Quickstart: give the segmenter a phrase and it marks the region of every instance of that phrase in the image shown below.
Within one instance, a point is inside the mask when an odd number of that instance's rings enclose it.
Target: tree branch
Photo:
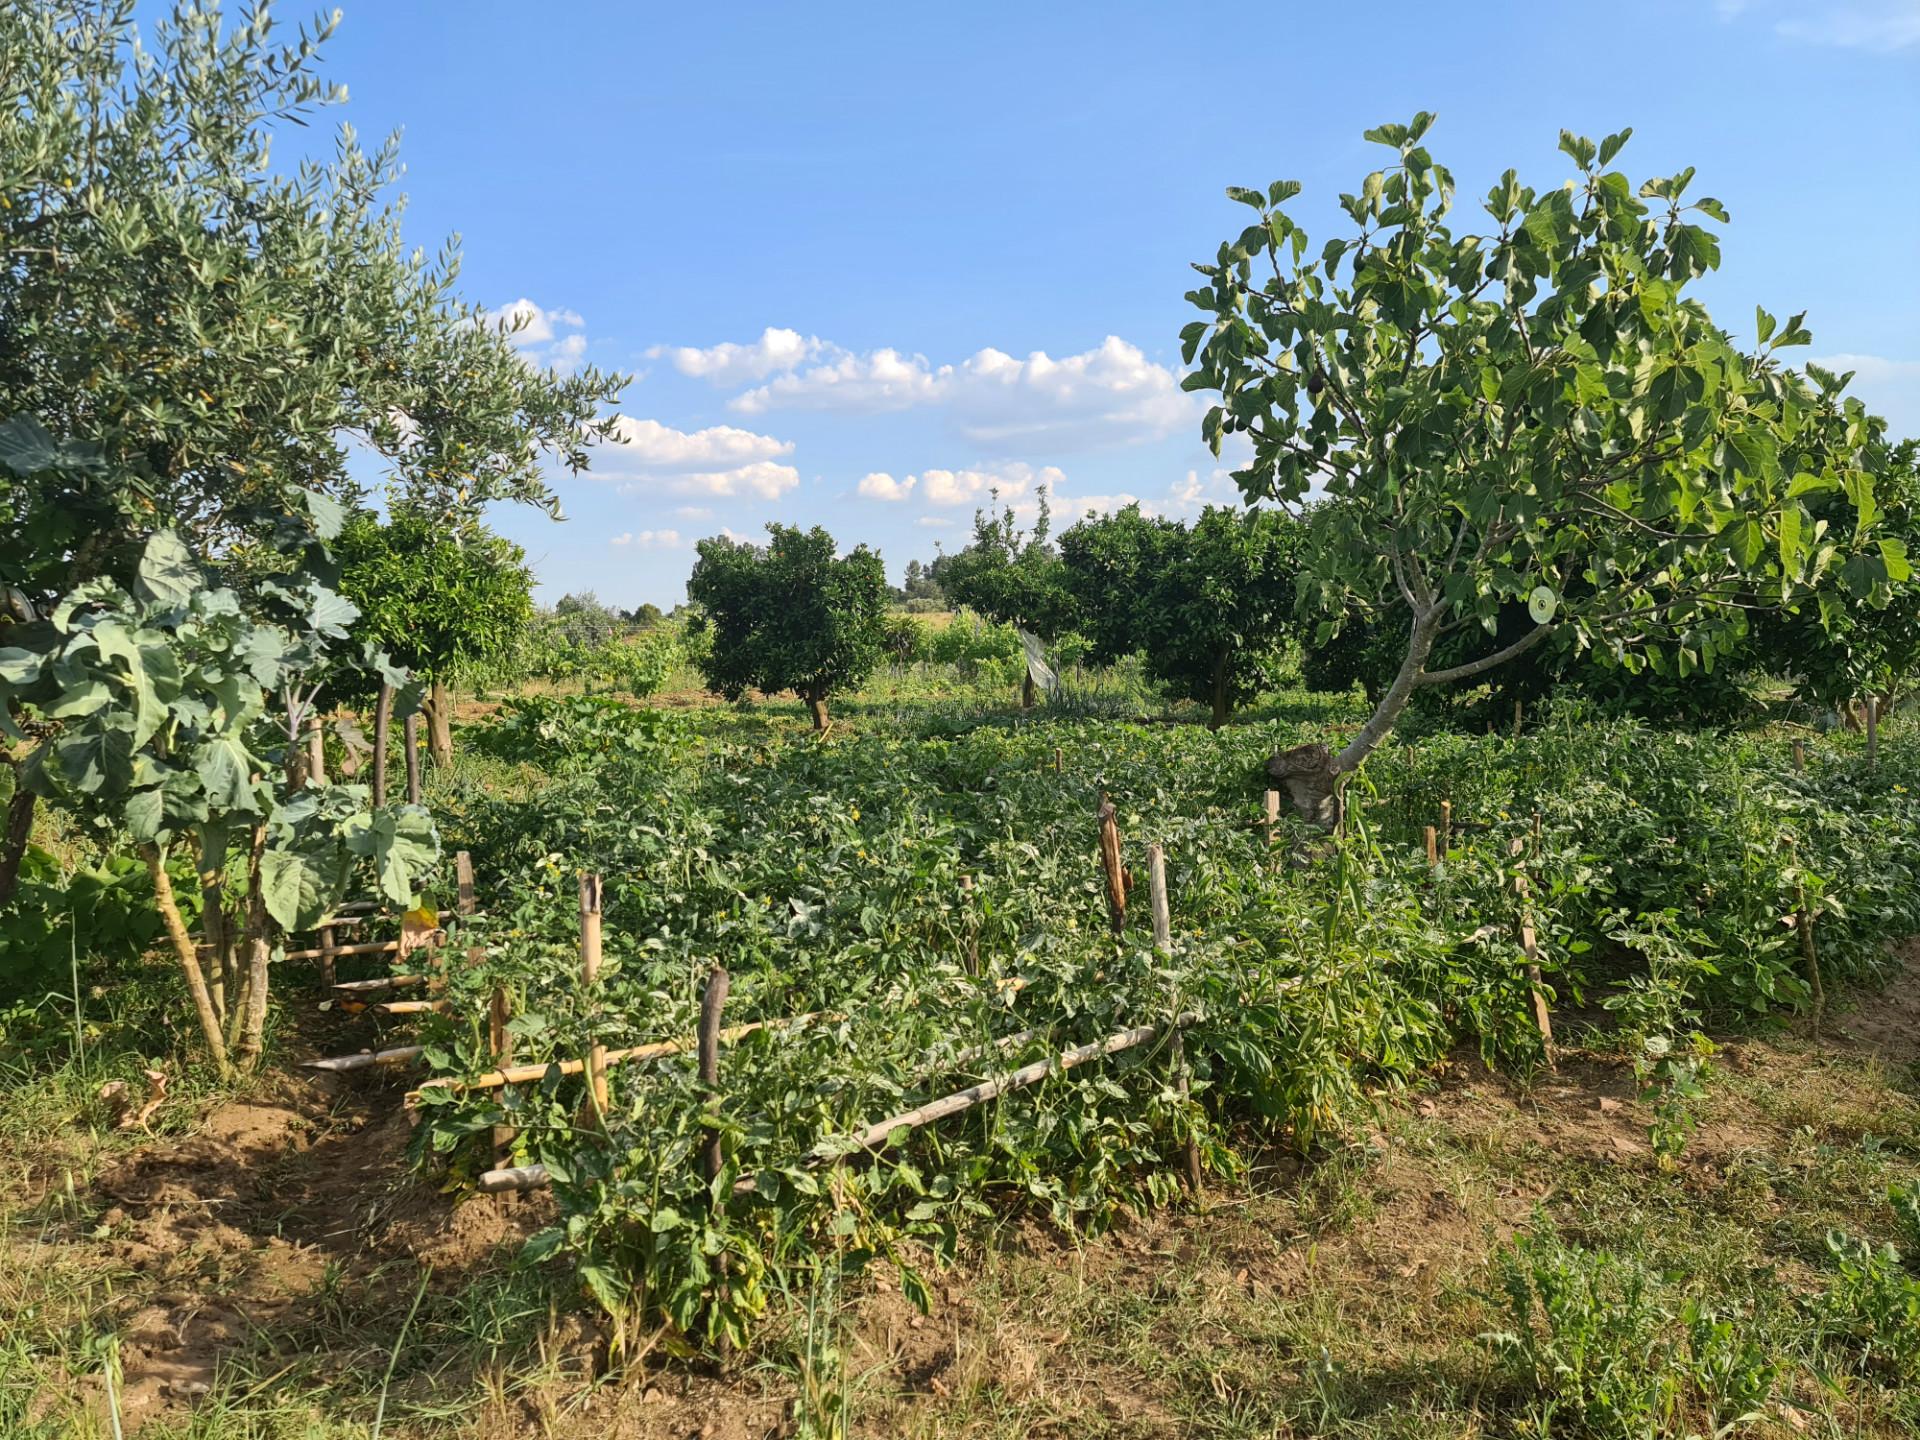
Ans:
[[[1448,683],[1478,675],[1526,652],[1557,629],[1555,622],[1540,624],[1519,640],[1494,653],[1471,662],[1437,671],[1422,671],[1414,680],[1414,685],[1421,686]]]

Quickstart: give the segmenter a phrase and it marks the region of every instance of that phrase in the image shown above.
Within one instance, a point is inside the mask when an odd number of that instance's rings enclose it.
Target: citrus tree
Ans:
[[[515,649],[532,621],[531,577],[522,548],[492,533],[472,518],[452,527],[417,505],[397,507],[385,521],[368,510],[351,515],[333,545],[341,567],[340,590],[360,611],[352,633],[429,683],[425,704],[430,750],[439,765],[451,763],[452,676],[464,666],[492,664]]]
[[[1468,681],[1560,634],[1626,668],[1705,669],[1741,642],[1749,612],[1829,591],[1837,604],[1884,604],[1910,574],[1902,543],[1874,536],[1876,474],[1886,465],[1883,426],[1844,393],[1840,377],[1786,368],[1780,353],[1810,340],[1802,318],[1756,313],[1755,349],[1741,350],[1688,289],[1719,263],[1724,207],[1712,197],[1690,198],[1692,170],[1635,184],[1612,165],[1630,132],[1595,141],[1562,133],[1573,180],[1538,191],[1507,171],[1484,198],[1484,225],[1455,227],[1453,175],[1422,146],[1431,115],[1366,132],[1393,157],[1339,200],[1351,227],[1316,249],[1287,208],[1302,189],[1296,181],[1226,192],[1256,213],[1253,222],[1221,246],[1187,299],[1206,314],[1181,332],[1190,389],[1218,392],[1202,431],[1217,453],[1229,439],[1249,449],[1236,478],[1245,496],[1293,505],[1320,491],[1336,499],[1312,528],[1303,558],[1302,597],[1329,636],[1347,614],[1390,611],[1405,631],[1399,661],[1370,718],[1343,748],[1306,747],[1274,762],[1301,812],[1326,820],[1337,783],[1380,743],[1417,689]],[[1525,633],[1453,663],[1429,663],[1443,638],[1495,628],[1503,606],[1529,607]],[[1828,515],[1817,519],[1807,501],[1829,496]]]
[[[721,536],[702,540],[686,592],[704,612],[711,644],[698,661],[709,688],[735,701],[752,688],[768,693],[791,690],[806,701],[815,729],[824,733],[829,726],[828,699],[834,692],[857,687],[885,656],[888,591],[881,557],[863,545],[840,557],[832,536],[819,526],[807,531],[771,523],[765,547]]]
[[[946,597],[954,604],[970,608],[990,620],[1012,626],[1044,642],[1053,640],[1072,625],[1073,605],[1058,551],[1048,543],[1051,513],[1045,487],[1038,492],[1038,512],[1032,531],[1020,532],[1011,506],[996,517],[991,511],[976,512],[973,543],[946,559],[939,583]],[[1031,665],[1023,672],[1022,707],[1031,708],[1036,696]]]

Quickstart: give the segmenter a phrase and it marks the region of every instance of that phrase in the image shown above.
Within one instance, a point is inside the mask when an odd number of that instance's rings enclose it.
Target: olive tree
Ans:
[[[532,621],[531,577],[522,549],[469,518],[455,527],[412,505],[396,507],[385,522],[368,510],[350,516],[333,546],[341,568],[340,590],[360,611],[352,633],[429,683],[425,707],[430,751],[438,764],[451,763],[452,677],[461,667],[495,661],[515,649]]]
[[[885,656],[888,591],[881,557],[863,545],[840,557],[832,536],[819,526],[807,531],[770,523],[768,545],[760,546],[722,536],[702,540],[687,588],[689,598],[703,609],[712,644],[698,661],[709,688],[734,701],[753,688],[768,693],[791,690],[806,702],[816,731],[829,729],[828,698],[835,692],[857,687]]]
[[[215,6],[182,0],[140,45],[131,3],[0,5],[0,525],[0,721],[18,777],[8,828],[40,796],[144,854],[215,1063],[256,1057],[265,1016],[268,954],[282,931],[311,922],[364,863],[396,904],[410,901],[437,842],[424,811],[369,808],[356,788],[293,783],[291,759],[319,695],[352,668],[406,681],[384,656],[346,643],[357,608],[338,593],[330,541],[361,488],[347,472],[350,445],[380,463],[390,499],[450,520],[500,498],[558,511],[543,474],[552,462],[581,469],[623,382],[589,369],[563,379],[528,368],[505,329],[456,296],[457,251],[427,261],[402,239],[393,143],[368,153],[344,130],[331,161],[276,173],[268,163],[273,133],[340,96],[314,73],[327,25],[279,44],[264,8],[227,27]],[[215,975],[203,977],[170,895],[169,862],[190,857],[200,874]]]
[[[1801,315],[1783,324],[1760,309],[1753,351],[1740,350],[1688,288],[1719,263],[1724,207],[1714,198],[1689,199],[1693,170],[1634,184],[1612,165],[1629,131],[1595,142],[1563,132],[1572,181],[1537,191],[1508,170],[1485,197],[1485,225],[1454,228],[1455,179],[1422,145],[1430,115],[1367,132],[1393,156],[1339,201],[1352,228],[1315,249],[1287,208],[1302,188],[1292,181],[1226,193],[1255,212],[1254,222],[1222,245],[1187,298],[1207,316],[1182,330],[1189,389],[1219,392],[1202,428],[1215,451],[1238,436],[1252,452],[1235,476],[1245,496],[1294,506],[1316,491],[1342,501],[1313,530],[1303,559],[1302,594],[1329,634],[1347,613],[1392,610],[1405,630],[1401,658],[1371,717],[1341,750],[1306,746],[1273,762],[1302,812],[1326,819],[1336,785],[1380,743],[1417,689],[1471,680],[1559,634],[1633,672],[1657,655],[1681,674],[1712,665],[1741,641],[1750,609],[1790,603],[1839,584],[1854,603],[1882,604],[1910,574],[1902,543],[1873,537],[1875,473],[1886,463],[1882,427],[1830,376],[1786,368],[1779,353],[1809,340]],[[1532,622],[1521,636],[1455,663],[1431,664],[1437,641],[1477,628],[1491,634],[1505,605],[1527,605]],[[1815,519],[1806,499],[1833,495],[1832,518]]]
[[[1010,625],[1044,642],[1051,642],[1072,625],[1073,606],[1058,551],[1048,543],[1051,513],[1045,487],[1038,492],[1038,512],[1032,531],[1020,532],[1011,506],[996,516],[990,511],[976,512],[974,542],[947,559],[939,583],[951,601],[998,623]],[[1031,708],[1036,697],[1031,663],[1023,672],[1021,706]]]

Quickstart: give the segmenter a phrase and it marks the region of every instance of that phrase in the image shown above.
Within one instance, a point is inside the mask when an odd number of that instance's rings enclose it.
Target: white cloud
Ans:
[[[1842,374],[1855,372],[1847,393],[1857,395],[1871,412],[1884,416],[1889,424],[1889,435],[1895,439],[1920,437],[1920,360],[1900,360],[1858,353],[1838,353],[1811,359],[1813,364]]]
[[[804,337],[792,329],[768,327],[757,340],[746,344],[726,342],[708,348],[656,346],[646,352],[649,358],[667,358],[680,373],[726,386],[761,380],[772,374],[792,370],[826,349],[817,337]]]
[[[1057,358],[1037,349],[1023,359],[989,346],[957,364],[934,365],[924,356],[887,347],[860,354],[814,340],[802,364],[792,344],[781,351],[774,377],[735,396],[729,403],[738,413],[756,415],[782,408],[875,415],[923,407],[943,410],[952,429],[969,443],[992,454],[1046,452],[1157,439],[1196,423],[1203,406],[1179,388],[1180,375],[1118,337],[1110,336],[1092,350]],[[796,333],[770,331],[756,344],[667,353],[698,357],[699,373],[743,375],[774,361],[766,345],[768,335]]]
[[[752,494],[771,500],[799,485],[799,473],[792,465],[776,462],[793,452],[794,443],[732,426],[717,426],[691,432],[682,431],[655,420],[618,416],[614,426],[615,440],[599,450],[592,474],[621,481],[621,493],[633,495],[655,493],[728,497]]]
[[[628,532],[612,537],[609,543],[614,546],[650,549],[680,549],[684,543],[679,532],[673,529],[648,529],[635,532]]]
[[[792,408],[873,414],[901,410],[936,401],[952,367],[933,372],[924,356],[903,354],[888,347],[863,356],[836,350],[829,359],[806,370],[779,376],[768,384],[736,396],[729,405],[744,414],[758,414],[774,408]]]
[[[992,348],[981,351],[964,363],[952,384],[955,421],[961,433],[976,444],[1000,450],[1048,448],[1158,439],[1198,420],[1199,402],[1179,388],[1179,377],[1173,370],[1150,362],[1139,348],[1111,335],[1096,349],[1057,360],[1038,350],[1021,360]]]
[[[1799,0],[1718,0],[1716,9],[1723,20],[1734,20],[1753,11],[1791,10],[1772,21],[1773,32],[1785,39],[1815,45],[1888,53],[1900,52],[1920,44],[1920,0]]]
[[[687,505],[676,507],[674,512],[677,517],[690,520],[700,520],[712,518],[714,512],[711,507]]]
[[[769,500],[778,498],[782,493],[797,486],[799,482],[799,472],[792,466],[762,461],[723,471],[699,472],[673,477],[671,487],[679,493],[699,493],[717,497],[733,497],[750,494]]]
[[[792,453],[794,444],[733,426],[715,426],[693,432],[680,431],[651,419],[636,420],[623,415],[616,418],[614,430],[624,453],[637,464],[653,468],[680,470],[700,467],[729,466],[774,459]]]
[[[495,327],[508,327],[508,341],[532,364],[564,374],[572,372],[584,361],[587,343],[582,315],[570,309],[547,309],[524,297],[485,313],[485,323]]]
[[[906,499],[917,482],[917,477],[910,475],[903,480],[896,480],[891,474],[884,472],[871,472],[858,481],[858,492],[862,497],[887,502],[898,502]]]
[[[930,528],[951,528],[955,523],[950,517],[931,515],[924,515],[917,518],[915,523],[919,526]]]

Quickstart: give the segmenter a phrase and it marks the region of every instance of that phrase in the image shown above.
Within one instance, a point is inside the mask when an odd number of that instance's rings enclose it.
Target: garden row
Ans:
[[[1706,1044],[1702,1025],[1812,1004],[1814,983],[1871,982],[1887,965],[1887,941],[1916,929],[1920,753],[1896,731],[1873,770],[1845,744],[1818,744],[1800,771],[1788,745],[1559,720],[1523,737],[1435,737],[1381,751],[1349,786],[1345,834],[1269,843],[1258,778],[1264,756],[1297,737],[1278,724],[1223,731],[1078,724],[984,727],[954,739],[883,738],[741,748],[695,738],[677,718],[635,712],[620,743],[561,749],[500,723],[540,783],[511,799],[473,786],[446,791],[442,822],[488,877],[483,959],[447,971],[448,1016],[425,1015],[416,1159],[474,1186],[510,1131],[512,1162],[545,1167],[564,1215],[532,1253],[569,1252],[587,1288],[621,1322],[663,1316],[690,1338],[743,1340],[765,1303],[770,1273],[889,1256],[905,1269],[951,1253],[968,1219],[1018,1201],[1083,1230],[1177,1193],[1190,1149],[1207,1173],[1231,1179],[1252,1147],[1282,1136],[1305,1150],[1344,1125],[1369,1087],[1406,1082],[1464,1040],[1492,1063],[1526,1067],[1546,1058],[1521,910],[1553,1005],[1608,1020],[1655,1096],[1655,1150],[1669,1159],[1684,1146]],[[1145,871],[1145,841],[1165,846],[1172,943],[1155,946],[1139,907],[1116,935],[1092,817],[1101,792],[1114,796],[1129,867]],[[948,1112],[942,1124],[893,1133],[869,1162],[823,1165],[866,1150],[874,1121],[1130,1032],[1144,1042],[1046,1073],[1016,1100]],[[701,1077],[693,1037],[716,963],[731,977],[718,1082]],[[604,875],[598,976],[581,985],[579,874]],[[541,1078],[502,1088],[461,1088],[496,1065],[496,992],[509,1008],[508,1044]],[[610,1066],[598,1105],[577,1061],[649,1044],[648,1062]],[[1430,863],[1425,837],[1446,803],[1448,842]]]

